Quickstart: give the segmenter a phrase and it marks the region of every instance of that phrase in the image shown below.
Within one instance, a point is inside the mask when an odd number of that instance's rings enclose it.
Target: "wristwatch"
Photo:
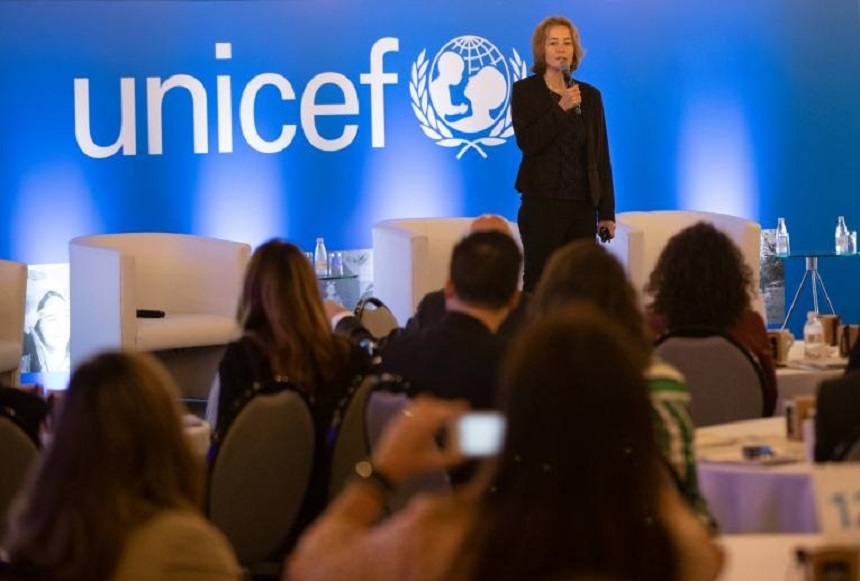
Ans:
[[[356,463],[354,471],[360,481],[366,482],[370,484],[374,487],[385,497],[392,495],[395,491],[395,486],[391,479],[381,472],[368,460],[363,460]]]

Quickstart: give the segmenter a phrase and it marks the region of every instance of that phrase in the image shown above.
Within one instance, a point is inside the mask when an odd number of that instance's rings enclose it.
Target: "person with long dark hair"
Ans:
[[[645,322],[636,293],[620,262],[604,248],[586,241],[576,241],[565,246],[553,254],[538,285],[532,307],[532,316],[550,317],[573,302],[590,301],[628,332],[628,345],[640,351],[647,363],[642,371],[648,385],[653,409],[656,440],[683,494],[691,506],[706,524],[713,525],[713,520],[698,486],[694,444],[694,424],[690,414],[690,391],[680,372],[654,354],[653,337]]]
[[[515,83],[512,90],[511,111],[516,141],[523,154],[515,186],[522,196],[518,221],[524,252],[524,290],[530,292],[534,289],[548,259],[554,250],[573,240],[584,239],[594,240],[598,232],[605,241],[611,239],[615,232],[615,200],[605,117],[601,93],[593,86],[570,76],[581,64],[585,52],[581,44],[579,32],[570,20],[561,16],[550,16],[539,23],[532,36],[533,75]]]
[[[210,394],[210,403],[217,401],[217,429],[224,435],[232,417],[238,412],[245,393],[257,386],[290,381],[307,395],[314,421],[317,443],[309,490],[293,531],[300,531],[323,509],[327,501],[328,480],[327,433],[338,404],[356,380],[371,369],[370,356],[358,346],[332,332],[324,310],[317,280],[310,263],[298,247],[286,241],[274,239],[263,244],[254,251],[246,270],[238,311],[238,318],[244,336],[228,346],[220,364],[217,394]]]
[[[647,307],[648,321],[656,336],[673,329],[687,326],[710,327],[727,332],[756,356],[764,371],[762,415],[766,417],[774,414],[777,398],[776,373],[764,321],[760,315],[751,308],[751,294],[757,290],[752,287],[752,275],[738,247],[726,234],[710,223],[700,222],[675,234],[668,242],[661,253],[645,289],[652,299]]]
[[[50,439],[12,511],[8,536],[3,545],[18,579],[93,581],[180,578],[189,579],[240,580],[241,571],[226,538],[200,515],[204,478],[200,459],[195,457],[182,430],[178,391],[164,367],[146,354],[106,353],[81,364],[73,374],[61,403]]]
[[[641,370],[647,362],[641,351],[629,345],[629,335],[594,307],[572,307],[533,324],[516,337],[503,370],[501,407],[507,419],[507,428],[499,458],[486,464],[474,480],[450,495],[416,498],[401,512],[376,527],[388,492],[406,479],[428,469],[451,465],[462,459],[453,449],[439,450],[434,442],[440,428],[464,412],[464,403],[418,400],[393,422],[361,474],[307,533],[288,562],[287,576],[294,581],[319,581],[331,579],[508,580],[573,578],[577,575],[660,581],[714,580],[721,567],[722,555],[668,479],[653,435],[651,406]]]

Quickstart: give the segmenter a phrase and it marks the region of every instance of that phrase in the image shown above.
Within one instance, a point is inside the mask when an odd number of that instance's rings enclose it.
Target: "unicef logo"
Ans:
[[[510,86],[527,75],[526,65],[515,49],[508,61],[494,45],[484,38],[469,35],[455,38],[444,45],[430,63],[426,57],[426,49],[421,52],[411,68],[410,93],[413,110],[424,133],[442,147],[459,147],[458,160],[468,149],[473,149],[486,159],[484,148],[504,144],[513,134],[510,107]]]

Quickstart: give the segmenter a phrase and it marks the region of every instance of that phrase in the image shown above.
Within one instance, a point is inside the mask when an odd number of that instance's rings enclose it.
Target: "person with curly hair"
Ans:
[[[647,308],[649,324],[658,336],[672,329],[687,326],[712,327],[726,332],[758,358],[763,370],[763,418],[774,414],[777,398],[776,375],[764,322],[761,316],[751,308],[752,274],[739,249],[727,235],[710,223],[700,222],[674,235],[663,250],[644,290],[653,298]]]
[[[627,276],[621,263],[604,248],[587,241],[576,241],[566,245],[553,254],[539,283],[533,300],[532,315],[539,318],[552,317],[567,306],[578,301],[589,301],[621,326],[628,334],[628,345],[640,352],[646,364],[642,371],[648,385],[654,423],[655,436],[667,465],[671,468],[675,481],[689,504],[696,512],[704,524],[713,527],[714,523],[698,485],[693,439],[695,426],[690,415],[690,391],[680,372],[654,354],[653,337],[646,324],[640,308],[636,291]]]

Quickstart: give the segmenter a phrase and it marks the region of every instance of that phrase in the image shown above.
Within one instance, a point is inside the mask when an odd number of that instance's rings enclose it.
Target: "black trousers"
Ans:
[[[551,254],[557,249],[572,241],[586,239],[595,240],[597,223],[596,210],[589,201],[583,201],[523,196],[518,215],[518,225],[523,246],[524,260],[524,271],[523,290],[529,292],[533,291]]]

